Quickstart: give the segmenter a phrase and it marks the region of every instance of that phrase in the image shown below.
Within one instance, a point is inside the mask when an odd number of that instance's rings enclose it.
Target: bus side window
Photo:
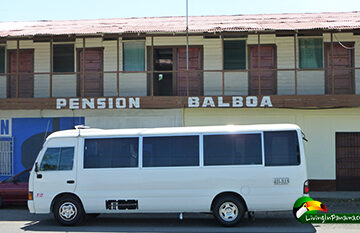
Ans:
[[[84,156],[84,169],[95,168],[115,168],[138,167],[138,138],[99,138],[101,139],[94,138],[85,139]]]
[[[234,134],[212,135],[204,135],[204,166],[229,165],[258,165],[262,164],[261,137],[261,133],[253,133],[251,134]]]
[[[265,166],[279,166],[296,165],[300,165],[300,155],[298,139],[296,131],[271,131],[267,132],[264,132],[265,157]]]

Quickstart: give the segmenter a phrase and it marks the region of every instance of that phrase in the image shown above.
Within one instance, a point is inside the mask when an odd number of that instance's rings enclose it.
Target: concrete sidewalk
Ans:
[[[360,199],[360,191],[337,191],[335,192],[310,192],[309,194],[311,198],[315,198],[330,199],[350,199],[348,200],[355,199]]]

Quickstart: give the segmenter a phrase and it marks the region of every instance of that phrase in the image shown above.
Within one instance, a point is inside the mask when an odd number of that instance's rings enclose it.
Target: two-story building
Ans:
[[[70,128],[78,124],[85,124],[92,127],[111,128],[154,127],[232,124],[293,123],[300,125],[309,141],[305,145],[308,165],[308,173],[313,190],[360,190],[360,12],[336,13],[208,16],[194,16],[189,18],[188,38],[185,29],[185,17],[130,18],[68,21],[0,22],[0,176],[4,177],[20,171],[31,166],[46,136],[53,131]]]

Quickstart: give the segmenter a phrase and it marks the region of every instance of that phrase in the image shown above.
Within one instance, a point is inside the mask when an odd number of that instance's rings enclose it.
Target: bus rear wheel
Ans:
[[[215,203],[213,209],[213,214],[216,219],[221,225],[231,227],[229,226],[234,226],[238,224],[243,217],[245,213],[245,207],[242,201],[237,198],[233,196],[225,196],[218,198]]]
[[[53,213],[55,219],[59,224],[63,225],[68,226],[76,225],[82,222],[84,218],[85,214],[81,203],[78,199],[72,196],[64,196],[60,198],[54,203]]]

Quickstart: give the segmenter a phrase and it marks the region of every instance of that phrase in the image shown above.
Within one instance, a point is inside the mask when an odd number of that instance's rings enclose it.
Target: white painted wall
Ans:
[[[300,110],[278,109],[251,109],[247,108],[239,109],[188,109],[184,109],[184,126],[220,125],[229,124],[240,124],[285,123],[293,123],[297,124],[301,127],[309,141],[304,143],[307,161],[308,175],[310,179],[336,179],[335,132],[360,132],[360,108],[350,109],[314,110]]]
[[[360,132],[360,108],[304,110],[276,109],[267,108],[263,109],[242,108],[238,109],[212,109],[208,108],[204,109],[188,109],[159,109],[155,110],[147,109],[129,109],[97,110],[0,110],[0,118],[41,117],[77,117],[81,116],[85,117],[85,123],[91,127],[106,128],[130,128],[153,127],[186,126],[218,125],[233,124],[250,124],[273,123],[294,123],[299,125],[306,135],[309,142],[304,142],[307,160],[308,174],[310,179],[336,179],[335,132]]]
[[[85,112],[85,124],[94,127],[109,129],[114,128],[138,128],[155,127],[159,127],[182,126],[182,109],[149,110],[133,110],[126,109],[122,110],[101,110],[101,117],[98,117],[100,113],[96,110],[90,111]]]

